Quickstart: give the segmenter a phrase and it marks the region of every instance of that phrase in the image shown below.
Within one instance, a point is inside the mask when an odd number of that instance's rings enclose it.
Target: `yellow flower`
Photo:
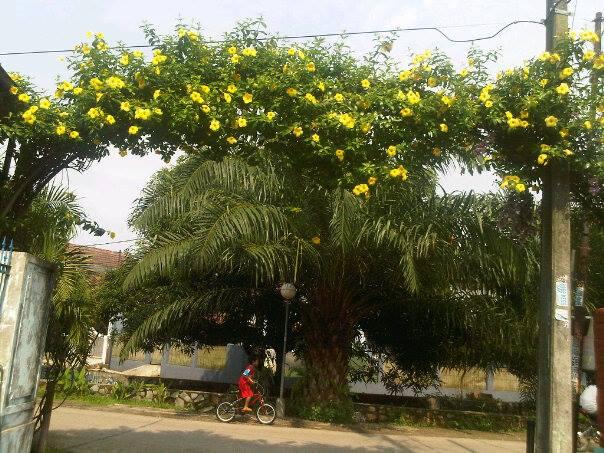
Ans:
[[[290,88],[292,87],[288,88],[287,88],[286,92],[289,96],[293,97],[297,95],[298,91],[294,88]]]
[[[347,113],[338,115],[338,119],[341,124],[350,129],[354,127],[356,121],[350,114]]]
[[[448,132],[449,129],[447,124],[443,123],[442,123],[439,125],[440,131],[445,133]]]
[[[40,108],[45,109],[49,109],[51,105],[51,102],[46,98],[44,98],[40,100],[39,103]]]
[[[387,150],[387,155],[391,157],[395,156],[397,154],[397,150],[396,146],[392,145],[390,145]]]
[[[545,118],[545,123],[547,127],[556,127],[559,120],[555,116],[551,115]]]
[[[80,135],[78,131],[72,131],[71,133],[70,131],[69,137],[73,139],[77,139],[79,136]]]
[[[593,68],[599,70],[604,69],[604,54],[600,54],[595,60],[593,64]]]
[[[29,102],[31,98],[28,94],[24,93],[23,93],[18,96],[19,101],[26,103],[28,103]]]
[[[520,113],[520,118],[525,119],[529,117],[529,112],[526,110],[522,110]]]
[[[105,82],[108,87],[112,89],[119,89],[123,88],[126,84],[119,78],[114,76],[110,76],[112,77],[107,78],[106,82]]]
[[[107,115],[105,119],[107,123],[111,125],[115,124],[116,120],[115,119],[112,115]]]
[[[257,51],[255,48],[251,47],[247,47],[242,50],[242,54],[245,56],[251,57],[255,57],[257,55]]]
[[[218,131],[220,127],[220,123],[219,121],[214,119],[210,122],[210,126],[209,126],[212,131]]]
[[[90,53],[91,49],[91,47],[87,44],[83,44],[80,49],[83,54],[86,55]]]
[[[507,111],[506,110],[505,115],[507,119],[511,119],[513,118],[513,114],[509,111]]]
[[[66,127],[64,125],[60,124],[56,127],[56,133],[57,135],[61,135],[65,134],[66,130]]]
[[[361,85],[364,89],[368,89],[370,87],[371,83],[368,79],[364,79],[361,81]]]
[[[320,83],[319,81],[317,85],[318,87],[321,91],[325,91],[326,85],[325,87],[325,83],[321,81]]]
[[[303,51],[302,50],[298,50],[298,57],[303,60],[305,59],[305,55]]]
[[[527,128],[529,126],[529,122],[525,120],[522,120],[520,124],[522,126],[520,127]]]
[[[565,79],[571,76],[573,73],[574,72],[572,68],[570,67],[566,67],[561,71],[559,75],[561,79]]]
[[[233,55],[237,53],[237,48],[234,46],[232,46],[227,49],[228,54]]]
[[[315,245],[320,245],[321,241],[320,237],[316,236],[314,236],[311,238],[311,242]]]
[[[287,52],[289,56],[294,56],[296,52],[295,48],[289,48]]]
[[[233,145],[233,144],[237,143],[237,139],[235,137],[231,136],[229,136],[226,140],[229,144]]]
[[[300,137],[303,133],[303,131],[302,127],[297,126],[293,128],[293,133],[296,137]]]
[[[547,144],[541,144],[540,147],[543,152],[549,151],[551,150],[551,146]]]
[[[404,101],[406,99],[406,95],[402,90],[398,90],[396,98],[399,100]]]
[[[99,101],[104,95],[104,93],[96,93],[96,101],[99,102]]]
[[[240,61],[240,56],[236,54],[231,56],[230,61],[235,64],[239,63]]]
[[[564,149],[563,152],[566,156],[570,156],[574,155],[574,152],[572,150],[568,149]]]
[[[421,100],[420,93],[412,90],[409,90],[407,94],[407,99],[410,104],[418,104],[420,101]]]
[[[307,71],[311,72],[315,72],[316,68],[314,63],[312,62],[308,62],[306,66]]]
[[[461,77],[466,77],[469,73],[468,69],[467,68],[463,68],[459,73]]]
[[[136,50],[132,52],[132,56],[136,58],[142,58],[144,54],[143,53],[143,52],[139,50]]]
[[[547,79],[542,79],[539,81],[539,85],[542,87],[544,87],[548,84],[549,80]]]
[[[449,107],[451,107],[455,100],[446,95],[443,95],[441,99],[442,103]]]
[[[519,183],[515,185],[515,190],[520,193],[525,191],[526,190],[526,186],[522,183]]]
[[[163,115],[163,112],[161,108],[157,108],[157,107],[153,109],[153,113],[157,115]]]
[[[399,80],[402,81],[409,79],[412,74],[412,71],[408,70],[405,70],[399,73]]]
[[[367,194],[369,190],[369,188],[367,184],[358,184],[360,185],[356,185],[353,190],[353,193],[358,196],[358,195]]]
[[[124,111],[130,111],[131,107],[130,103],[127,101],[123,101],[125,102],[121,102],[120,107],[121,110]]]
[[[389,175],[392,177],[397,177],[401,175],[401,173],[399,169],[397,168],[390,170]]]
[[[489,100],[486,100],[484,104],[486,108],[491,108],[493,105],[493,101]]]
[[[537,163],[540,165],[546,165],[547,162],[549,158],[550,157],[546,154],[543,153],[539,155],[537,159]]]
[[[376,177],[372,176],[368,178],[367,184],[371,186],[376,184],[378,180]]]
[[[590,50],[585,52],[584,51],[583,58],[582,56],[583,61],[590,61],[594,59],[595,55],[596,55],[594,51]]]
[[[269,121],[271,121],[275,118],[276,114],[275,112],[271,111],[270,111],[266,113],[266,116]]]
[[[361,127],[362,132],[367,133],[371,130],[371,123],[363,123]]]
[[[245,93],[242,98],[244,102],[245,103],[247,104],[252,102],[253,99],[253,95],[249,93]]]
[[[405,117],[409,117],[413,115],[413,111],[410,108],[406,107],[400,110],[400,112],[401,116]]]
[[[562,83],[557,87],[556,88],[556,92],[561,95],[565,95],[569,93],[569,88],[568,84],[564,83]]]
[[[551,63],[555,63],[561,61],[561,59],[560,55],[556,53],[552,53],[549,58],[549,62]]]
[[[79,95],[83,92],[83,88],[79,87],[75,87],[73,90],[73,94],[75,95]]]
[[[240,116],[237,120],[237,126],[240,128],[246,127],[247,125],[247,120],[245,118],[241,117]]]
[[[153,96],[154,100],[157,100],[161,95],[161,91],[162,90],[158,89],[154,91]]]
[[[337,149],[335,152],[336,157],[341,161],[343,161],[345,156],[345,151],[341,149]]]
[[[193,102],[200,103],[200,104],[204,102],[204,100],[199,92],[195,91],[193,91],[190,95],[190,97]],[[229,101],[230,103],[230,100]]]
[[[223,97],[226,102],[229,103],[231,102],[232,98],[232,96],[228,93],[224,92],[226,93],[223,93]]]
[[[22,116],[23,120],[27,123],[29,124],[33,124],[36,120],[35,111],[33,111],[30,109],[29,109],[23,113]]]
[[[109,48],[107,44],[103,41],[97,43],[96,48],[100,51],[105,51]]]
[[[334,96],[334,99],[338,102],[342,102],[344,100],[344,96],[340,93],[336,93]]]
[[[151,110],[146,108],[136,108],[134,117],[137,119],[148,120],[151,115]]]
[[[74,88],[73,84],[67,81],[62,81],[57,87],[61,90],[65,91],[69,91],[73,89]]]
[[[521,125],[521,120],[517,118],[509,118],[507,122],[510,128],[514,128],[522,126]]]
[[[441,149],[437,147],[435,147],[434,149],[433,147],[432,153],[435,157],[439,157],[442,153]]]
[[[128,132],[131,135],[136,135],[139,131],[139,127],[133,125],[129,127]]]
[[[320,136],[316,133],[311,136],[311,140],[314,142],[319,142],[320,140]]]
[[[120,64],[124,66],[128,65],[129,63],[129,56],[128,54],[124,54],[120,57],[119,62]]]
[[[10,91],[10,93],[14,95],[17,94],[18,90],[18,88],[14,86],[12,86],[9,91]]]
[[[599,36],[593,31],[589,30],[585,30],[580,33],[580,39],[584,41],[589,41],[593,43],[597,43],[599,40]]]
[[[309,102],[313,104],[317,104],[318,102],[316,98],[311,93],[307,93],[306,95],[305,93],[305,99]]]
[[[206,94],[210,92],[210,87],[206,85],[202,85],[201,84],[200,89],[203,93],[207,93]]]
[[[102,115],[102,113],[101,109],[97,108],[90,108],[87,113],[88,116],[92,119],[98,118],[98,117]]]
[[[235,93],[237,91],[237,87],[233,84],[229,84],[227,88],[227,91],[230,93]]]
[[[434,77],[429,77],[427,83],[429,87],[436,87],[438,84],[438,80]]]
[[[92,88],[96,90],[100,90],[102,88],[103,84],[103,82],[99,79],[96,77],[95,77],[91,79],[89,83]]]
[[[592,125],[591,121],[587,120],[583,123],[584,128],[587,129],[592,129]]]
[[[565,128],[560,130],[559,133],[562,138],[566,138],[569,134],[569,130]]]

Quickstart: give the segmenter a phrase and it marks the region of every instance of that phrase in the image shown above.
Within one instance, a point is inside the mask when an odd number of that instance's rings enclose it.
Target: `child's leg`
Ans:
[[[243,409],[244,411],[248,411],[252,409],[249,408],[249,403],[251,399],[251,397],[247,397],[245,400],[244,408]]]

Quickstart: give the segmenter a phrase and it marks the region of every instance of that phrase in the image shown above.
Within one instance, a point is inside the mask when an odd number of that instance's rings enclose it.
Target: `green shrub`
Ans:
[[[340,400],[307,404],[301,406],[296,410],[298,416],[309,420],[333,423],[349,423],[353,421],[353,416],[354,410],[352,401],[348,399],[344,400]]]
[[[90,394],[90,384],[86,379],[86,369],[84,368],[77,370],[71,368],[66,370],[59,378],[57,385],[57,391],[66,395],[71,395],[73,394],[82,396]]]

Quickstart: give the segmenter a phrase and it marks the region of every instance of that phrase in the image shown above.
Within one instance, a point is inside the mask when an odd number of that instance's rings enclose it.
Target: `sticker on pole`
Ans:
[[[563,307],[568,307],[569,303],[568,298],[568,285],[565,278],[563,278],[556,281],[555,287],[556,299],[556,305]]]
[[[578,307],[583,306],[584,290],[583,286],[578,286],[575,290],[574,305]]]
[[[569,311],[568,309],[560,308],[556,308],[555,311],[555,320],[559,322],[561,322],[566,326],[570,325],[569,324]]]

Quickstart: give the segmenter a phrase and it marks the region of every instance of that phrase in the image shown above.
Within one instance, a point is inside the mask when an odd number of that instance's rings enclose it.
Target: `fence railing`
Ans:
[[[14,247],[12,238],[8,244],[6,236],[2,241],[0,245],[0,275],[7,275],[10,273],[11,261],[12,256]]]

